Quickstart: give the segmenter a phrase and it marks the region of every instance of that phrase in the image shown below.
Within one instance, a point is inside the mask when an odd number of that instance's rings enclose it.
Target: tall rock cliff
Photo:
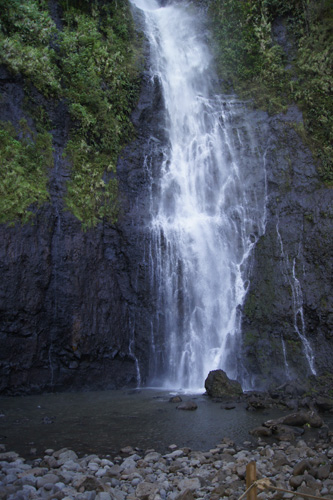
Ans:
[[[47,99],[20,74],[14,76],[3,64],[0,69],[0,114],[3,122],[10,122],[17,127],[20,120],[24,117],[33,131],[35,123],[25,109],[26,88],[34,93],[34,103],[45,107],[50,117],[54,159],[54,166],[49,173],[49,202],[34,210],[34,216],[29,224],[0,224],[0,267],[1,271],[0,306],[0,392],[11,394],[35,391],[86,388],[116,388],[124,386],[135,386],[145,379],[148,371],[148,334],[150,326],[149,313],[152,303],[148,288],[144,257],[146,236],[147,199],[149,192],[148,172],[143,168],[146,143],[153,134],[156,138],[156,159],[159,155],[158,137],[163,125],[159,112],[162,104],[159,87],[151,81],[144,69],[141,76],[142,85],[140,98],[132,118],[136,131],[136,139],[123,151],[118,163],[119,201],[120,209],[117,222],[113,224],[105,220],[92,229],[83,230],[82,225],[64,205],[64,197],[71,174],[71,165],[63,153],[69,138],[72,121],[66,100]],[[58,2],[51,2],[51,12],[61,28]],[[142,47],[148,59],[147,47]]]
[[[139,101],[132,115],[137,137],[122,151],[117,164],[120,212],[116,223],[103,221],[94,228],[83,230],[80,222],[64,205],[67,182],[71,175],[71,165],[63,155],[73,123],[66,99],[47,99],[33,85],[29,87],[34,96],[34,102],[47,108],[50,118],[55,163],[49,174],[49,201],[34,210],[35,216],[29,224],[0,225],[0,392],[14,394],[33,391],[132,386],[145,381],[149,373],[150,325],[155,299],[151,294],[147,253],[149,247],[148,214],[151,190],[156,189],[165,138],[164,131],[164,105],[158,80],[151,81],[148,69],[150,49],[143,43],[147,69],[142,70],[142,87]],[[320,375],[333,370],[332,237],[332,190],[320,180],[311,154],[295,130],[303,117],[295,106],[290,106],[288,112],[271,117],[259,111],[256,120],[263,122],[267,181],[267,212],[265,233],[259,240],[253,255],[249,289],[243,309],[241,358],[240,363],[242,374],[250,386],[264,387],[293,378],[301,379],[315,373]],[[0,67],[0,120],[12,122],[15,127],[23,117],[33,130],[34,123],[25,106],[27,88],[25,75],[10,73],[6,65]],[[57,2],[50,2],[52,13],[61,29]],[[151,164],[145,169],[145,153],[149,146]]]
[[[295,378],[303,382],[312,374],[322,375],[333,371],[332,321],[333,317],[332,282],[332,260],[333,250],[332,227],[332,189],[325,186],[319,178],[311,153],[296,132],[295,127],[302,119],[302,115],[295,106],[291,106],[287,113],[268,118],[269,140],[266,156],[267,188],[267,218],[265,234],[260,238],[254,252],[252,274],[249,290],[244,304],[242,328],[243,336],[243,360],[252,384],[263,387],[273,383],[279,384]]]

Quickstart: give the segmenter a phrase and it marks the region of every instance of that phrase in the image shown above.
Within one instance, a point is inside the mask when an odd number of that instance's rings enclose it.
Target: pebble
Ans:
[[[229,439],[225,439],[209,451],[193,451],[188,448],[177,448],[175,444],[170,446],[167,454],[163,455],[151,449],[139,454],[130,446],[122,449],[122,453],[128,456],[112,460],[94,455],[79,458],[76,452],[65,448],[57,451],[50,449],[46,450],[43,459],[37,458],[28,463],[16,453],[1,451],[0,456],[0,499],[17,500],[43,499],[54,500],[212,500],[224,499],[236,500],[246,491],[246,467],[249,462],[256,461],[258,479],[265,477],[269,479],[273,485],[290,491],[279,496],[279,498],[293,498],[295,494],[305,493],[320,494],[328,498],[333,498],[333,469],[332,465],[333,449],[333,439],[330,435],[325,442],[317,442],[312,446],[301,440],[268,444],[260,440],[256,446],[247,441],[245,449],[236,446]],[[277,493],[271,489],[258,494],[259,499],[277,498]]]

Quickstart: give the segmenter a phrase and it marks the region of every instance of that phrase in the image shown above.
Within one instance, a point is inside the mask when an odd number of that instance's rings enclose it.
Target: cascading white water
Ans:
[[[314,375],[316,375],[316,371],[314,361],[314,354],[310,343],[306,336],[303,306],[303,299],[301,286],[296,274],[296,260],[294,257],[291,266],[288,255],[285,254],[284,247],[279,228],[279,220],[277,220],[276,226],[276,230],[281,252],[283,274],[286,281],[290,286],[292,293],[292,303],[294,318],[294,328],[303,345],[303,350],[309,366],[310,372]],[[287,362],[285,347],[284,345],[284,356],[286,367],[286,372],[287,378],[290,378],[289,369]]]
[[[263,233],[265,221],[265,183],[264,158],[259,152],[251,126],[247,121],[244,104],[232,97],[215,95],[213,84],[215,78],[211,65],[211,56],[205,41],[206,33],[200,22],[200,16],[191,4],[174,3],[160,8],[155,0],[132,0],[145,13],[146,31],[151,51],[151,77],[160,80],[165,103],[169,144],[165,149],[160,169],[160,188],[157,195],[152,196],[150,263],[153,289],[158,298],[156,315],[152,318],[150,371],[152,383],[175,388],[201,389],[210,369],[223,368],[233,378],[237,378],[237,337],[240,327],[240,307],[246,294],[248,257],[259,235]]]

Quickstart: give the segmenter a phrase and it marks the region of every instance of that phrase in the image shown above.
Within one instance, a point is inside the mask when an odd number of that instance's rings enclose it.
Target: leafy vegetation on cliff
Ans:
[[[49,11],[49,3],[45,0],[8,1],[0,0],[1,19],[0,32],[0,60],[12,73],[24,75],[26,85],[26,92],[29,96],[29,85],[34,87],[47,99],[65,100],[71,120],[70,136],[65,152],[72,165],[71,178],[67,185],[66,206],[86,227],[91,227],[104,218],[115,222],[117,215],[117,199],[116,160],[122,148],[133,135],[130,113],[136,102],[139,90],[138,51],[129,4],[127,0],[112,2],[65,0],[59,2],[62,9],[61,30],[57,29]],[[34,119],[36,130],[43,133],[52,127],[48,115],[47,105],[34,107],[27,105]],[[36,191],[43,185],[47,185],[47,168],[32,180]],[[5,196],[16,198],[18,194],[14,187],[11,193],[9,185]],[[12,139],[21,142],[21,137],[18,129],[14,138],[12,129]],[[25,222],[24,216],[19,210],[16,214]]]
[[[89,226],[93,226],[104,217],[115,221],[117,214],[117,181],[115,177],[117,158],[123,146],[134,135],[129,116],[135,104],[139,88],[139,79],[135,64],[136,56],[132,41],[134,37],[131,14],[127,2],[121,2],[117,5],[112,2],[97,8],[97,4],[90,9],[88,1],[85,11],[81,11],[74,5],[67,10],[64,19],[65,25],[59,44],[61,59],[61,71],[65,88],[64,93],[70,104],[69,109],[74,125],[66,151],[73,165],[73,171],[66,198],[67,205],[79,219]]]
[[[49,9],[51,4],[46,0],[0,0],[0,60],[12,73],[24,76],[28,110],[34,122],[35,130],[25,135],[17,122],[14,129],[0,122],[1,144],[7,150],[0,153],[6,158],[1,175],[6,180],[1,193],[4,205],[1,221],[28,220],[31,216],[31,208],[47,200],[48,172],[50,168],[50,143],[46,147],[44,162],[40,158],[35,167],[38,174],[33,175],[33,150],[42,152],[36,140],[50,141],[45,134],[53,128],[46,104],[32,102],[31,86],[48,100],[66,101],[71,119],[70,137],[65,152],[72,165],[65,201],[67,208],[88,228],[105,218],[113,222],[117,216],[117,183],[115,171],[116,160],[123,146],[133,135],[130,113],[135,105],[139,90],[138,49],[128,0],[113,2],[78,0],[58,0],[62,10],[61,21],[57,27]],[[333,8],[330,0],[297,0],[291,3],[280,0],[211,0],[209,6],[217,47],[217,57],[220,73],[225,86],[234,88],[241,96],[254,98],[257,104],[270,112],[283,111],[291,102],[295,101],[303,112],[304,126],[297,129],[309,143],[317,159],[322,180],[333,183],[333,111],[332,84]],[[12,183],[8,181],[19,166],[26,171],[26,181]],[[11,141],[13,154],[12,164],[7,152]]]
[[[283,111],[291,102],[295,102],[303,112],[304,127],[298,130],[309,144],[318,162],[320,175],[325,182],[333,183],[333,73],[333,6],[331,0],[297,0],[293,2],[286,2],[282,0],[212,0],[209,5],[216,47],[216,54],[220,74],[226,89],[232,87],[242,96],[254,98],[255,103],[271,112]]]
[[[51,167],[53,163],[51,134],[46,133],[34,134],[29,128],[25,120],[21,120],[19,127],[19,140],[17,136],[17,132],[11,124],[2,124],[0,128],[0,162],[1,166],[0,175],[0,223],[8,222],[13,224],[18,217],[24,223],[31,219],[33,213],[30,208],[34,206],[39,206],[49,198],[47,187],[47,180],[46,169]]]

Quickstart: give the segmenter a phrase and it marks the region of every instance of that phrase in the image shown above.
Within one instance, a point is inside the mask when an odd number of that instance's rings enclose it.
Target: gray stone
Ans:
[[[174,459],[176,458],[183,457],[184,455],[184,451],[178,449],[170,453],[163,456],[165,458],[170,458]]]
[[[145,455],[143,460],[146,462],[156,462],[161,458],[161,454],[157,452],[151,452]]]
[[[178,403],[182,402],[182,398],[178,395],[176,396],[174,396],[169,399],[169,402],[174,403]]]
[[[142,479],[141,479],[137,477],[133,479],[132,478],[131,485],[134,487],[138,486],[139,483],[142,482]]]
[[[316,477],[321,481],[326,479],[329,477],[331,469],[331,465],[328,463],[326,464],[321,466],[317,469],[316,473]]]
[[[319,396],[315,398],[315,404],[321,412],[322,411],[331,411],[333,408],[333,401],[331,398]]]
[[[50,482],[46,483],[43,486],[43,488],[46,490],[44,491],[49,491],[53,490],[54,484],[52,483],[48,483]]]
[[[301,475],[291,476],[289,480],[289,483],[292,488],[296,489],[301,485],[304,480],[304,476],[303,474]]]
[[[120,469],[122,472],[127,470],[136,469],[136,461],[135,461],[130,457],[129,457],[125,459],[120,466]]]
[[[100,477],[102,477],[106,475],[108,470],[109,469],[103,468],[98,469],[95,473],[95,476],[99,478]]]
[[[130,454],[134,453],[134,450],[132,446],[126,446],[120,449],[121,453],[130,455]]]
[[[125,499],[127,496],[125,492],[117,489],[112,489],[111,487],[110,494],[112,496],[112,500],[125,500]]]
[[[263,426],[260,426],[250,431],[250,434],[259,437],[267,437],[272,435],[272,431],[271,428]]]
[[[179,490],[184,491],[188,489],[192,491],[196,491],[197,490],[201,487],[200,480],[196,477],[194,478],[187,478],[180,480],[177,482],[177,486]]]
[[[32,474],[26,474],[21,478],[22,484],[27,485],[35,486],[37,481],[37,478]]]
[[[57,482],[59,483],[55,483],[54,487],[56,487],[54,488],[60,491],[63,490],[66,486],[63,482]]]
[[[189,489],[187,489],[182,492],[176,497],[176,500],[194,500],[194,497],[192,491]]]
[[[58,464],[61,465],[70,460],[76,460],[78,457],[76,453],[74,451],[70,450],[67,450],[62,453],[59,454],[58,460]]]
[[[53,456],[47,456],[49,455],[45,456],[43,462],[50,468],[54,468],[58,467],[58,460]]]
[[[115,464],[110,460],[108,459],[102,459],[101,462],[101,466],[103,467],[107,466],[111,467]]]
[[[148,499],[151,495],[155,495],[157,492],[159,488],[157,484],[154,484],[143,481],[137,487],[135,491],[136,496],[141,499],[144,500]]]
[[[108,469],[107,474],[109,476],[113,477],[117,477],[121,475],[122,470],[120,466],[121,465],[116,464],[114,465]]]
[[[6,484],[10,484],[15,482],[17,478],[17,475],[10,472],[9,472],[6,477],[4,481],[5,481]]]
[[[46,484],[54,484],[60,482],[59,476],[55,474],[51,473],[50,473],[43,476],[37,478],[36,484],[37,488],[41,488]]]
[[[83,480],[80,484],[80,486],[84,488],[86,490],[100,492],[104,491],[104,487],[101,481],[96,478],[93,476],[88,476],[83,478]]]
[[[4,453],[0,453],[0,461],[4,461],[11,462],[15,461],[19,456],[16,452],[2,452]]]
[[[311,467],[311,466],[308,460],[303,460],[296,464],[293,470],[293,474],[294,476],[303,475],[305,471],[310,469]]]
[[[61,454],[66,452],[69,451],[68,448],[64,447],[65,448],[62,448],[53,452],[53,455],[57,460]]]
[[[177,408],[179,410],[192,411],[196,410],[198,406],[197,405],[194,401],[190,400],[183,402],[178,405]]]
[[[107,492],[100,492],[96,495],[95,500],[112,500],[111,495]]]
[[[179,447],[175,444],[172,444],[168,446],[168,449],[172,451],[174,451]]]
[[[99,470],[99,465],[97,463],[93,462],[89,462],[88,466],[87,466],[90,471],[95,472]]]

